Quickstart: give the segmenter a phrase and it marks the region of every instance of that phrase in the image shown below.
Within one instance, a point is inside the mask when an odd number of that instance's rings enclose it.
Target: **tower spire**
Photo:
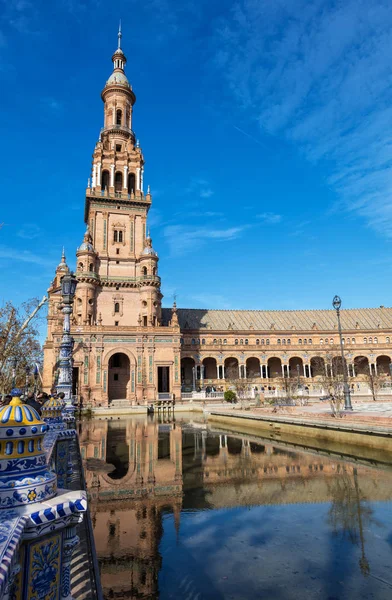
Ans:
[[[121,40],[122,36],[121,25],[121,18],[119,22],[118,39],[118,49],[121,49]]]

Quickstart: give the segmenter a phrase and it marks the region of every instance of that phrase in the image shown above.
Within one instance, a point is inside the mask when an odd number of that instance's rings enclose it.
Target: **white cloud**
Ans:
[[[25,239],[33,239],[37,238],[40,234],[41,230],[39,226],[35,224],[26,224],[18,231],[17,235],[22,238]]]
[[[210,198],[214,193],[208,181],[204,179],[200,178],[192,178],[188,186],[185,191],[189,194],[194,196],[195,194],[201,198]]]
[[[347,0],[343,3],[332,3],[325,0],[291,0],[268,2],[241,0],[232,11],[230,18],[221,22],[216,41],[215,65],[226,79],[238,102],[252,120],[256,120],[265,132],[290,140],[309,161],[321,164],[329,185],[341,201],[343,207],[364,217],[370,225],[388,236],[392,236],[392,110],[392,14],[388,0]]]
[[[167,240],[172,255],[185,254],[209,242],[214,241],[222,242],[223,241],[229,241],[239,237],[242,232],[248,227],[246,226],[229,227],[224,229],[219,229],[211,227],[194,227],[183,225],[171,225],[164,228],[164,235]]]
[[[1,245],[0,246],[0,259],[10,260],[18,262],[19,261],[38,265],[46,267],[53,267],[53,260],[38,255],[26,250],[16,249]]]
[[[263,212],[265,213],[257,214],[256,217],[261,220],[265,223],[269,225],[276,224],[282,221],[282,216],[278,214],[269,212]]]

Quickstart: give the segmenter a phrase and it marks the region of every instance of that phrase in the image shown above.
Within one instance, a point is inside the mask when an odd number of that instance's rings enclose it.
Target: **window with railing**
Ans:
[[[386,337],[386,343],[389,344],[390,342],[390,337]]]
[[[227,344],[227,339],[224,339],[223,342],[224,345]]]
[[[215,337],[213,340],[213,344],[217,344],[217,340]]]
[[[266,339],[266,345],[270,345],[270,339]]]
[[[367,344],[367,339],[365,336],[363,339],[363,343],[366,344]]]
[[[206,341],[203,337],[202,341],[202,345],[205,345]]]
[[[301,345],[302,345],[302,339],[298,339],[298,344]]]
[[[235,339],[235,345],[238,345],[238,339]]]
[[[287,344],[290,345],[291,343],[291,339],[287,339]]]
[[[243,339],[240,339],[240,345],[243,345]]]
[[[277,339],[277,344],[280,345],[281,343],[281,339]]]
[[[245,345],[248,345],[248,339],[245,339]]]
[[[259,345],[260,344],[260,340],[258,339],[256,339],[256,345]]]
[[[123,241],[123,231],[121,230],[114,230],[113,233],[113,239],[114,243],[122,243]]]

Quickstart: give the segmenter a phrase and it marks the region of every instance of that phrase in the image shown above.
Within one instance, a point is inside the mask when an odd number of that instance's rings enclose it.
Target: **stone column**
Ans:
[[[281,364],[282,373],[282,377],[285,378],[285,371],[284,369],[285,365],[283,364]]]
[[[311,365],[309,362],[308,367],[309,378],[313,377],[312,376],[311,369]]]
[[[306,366],[307,365],[303,364],[303,374],[306,379]]]
[[[223,363],[222,366],[222,379],[225,379],[225,367]]]
[[[111,165],[110,180],[110,187],[114,187],[114,175],[115,165],[113,164]]]
[[[136,170],[136,190],[140,190],[140,167],[137,167]]]
[[[220,372],[219,374],[220,365],[217,364],[217,379],[220,379]]]
[[[196,391],[196,367],[195,365],[192,369],[192,375],[193,391]]]
[[[124,179],[123,184],[123,188],[127,188],[128,186],[128,165],[124,165],[124,172],[123,177]]]
[[[142,191],[143,193],[143,186],[144,188],[143,184],[144,174],[144,169],[142,166],[141,170],[140,185],[141,192]]]
[[[204,384],[204,366],[202,363],[200,366],[200,387],[203,388]]]
[[[94,162],[93,166],[92,177],[92,187],[93,189],[96,185],[96,165]]]
[[[377,377],[378,374],[377,367],[377,363],[375,362],[373,365],[374,369],[374,372]]]
[[[354,363],[352,363],[351,366],[352,372],[352,376],[355,377],[356,377],[355,368]]]
[[[96,186],[101,186],[101,169],[102,165],[100,161],[97,165],[97,171],[96,182]]]

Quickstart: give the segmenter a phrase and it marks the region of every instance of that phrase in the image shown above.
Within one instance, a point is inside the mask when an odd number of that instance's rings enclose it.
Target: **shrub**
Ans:
[[[228,402],[235,403],[237,399],[236,394],[233,390],[226,390],[224,393],[224,400]]]

